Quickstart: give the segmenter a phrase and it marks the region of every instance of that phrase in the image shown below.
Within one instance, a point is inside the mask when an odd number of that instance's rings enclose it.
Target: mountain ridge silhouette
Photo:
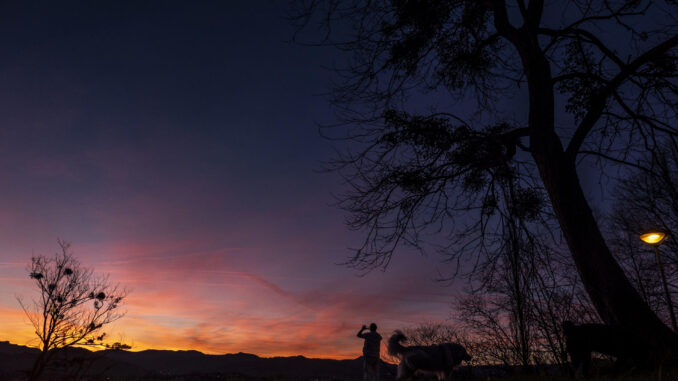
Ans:
[[[164,350],[152,349],[135,352],[119,350],[110,350],[93,351],[83,348],[68,348],[55,357],[56,366],[50,372],[65,374],[72,363],[88,363],[89,367],[84,374],[101,377],[124,377],[133,378],[211,375],[238,375],[254,378],[263,378],[280,377],[290,379],[358,379],[362,377],[362,358],[343,360],[308,358],[300,355],[294,356],[260,357],[254,354],[240,352],[234,354],[212,355],[193,350]],[[29,369],[38,353],[38,349],[10,343],[6,341],[0,341],[0,379],[11,379],[22,374],[22,371]],[[382,375],[395,374],[395,365],[382,362]]]

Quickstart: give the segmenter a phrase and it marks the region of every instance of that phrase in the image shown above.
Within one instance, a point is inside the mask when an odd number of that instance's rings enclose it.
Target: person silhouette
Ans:
[[[363,380],[373,380],[375,381],[379,379],[380,347],[380,343],[382,338],[377,332],[377,326],[375,323],[371,323],[369,327],[369,332],[363,332],[368,328],[364,324],[356,336],[363,339],[364,339],[363,352],[364,363],[363,372]]]

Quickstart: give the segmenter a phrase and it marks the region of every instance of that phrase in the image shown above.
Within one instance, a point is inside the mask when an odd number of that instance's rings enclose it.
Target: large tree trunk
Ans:
[[[522,60],[526,65],[530,96],[529,120],[531,153],[538,167],[543,184],[547,192],[583,284],[592,302],[600,316],[606,323],[621,326],[639,338],[646,347],[639,351],[639,356],[648,356],[641,360],[660,361],[667,352],[673,357],[678,347],[678,336],[662,323],[633,287],[607,246],[585,197],[577,175],[575,159],[564,154],[563,146],[554,129],[554,98],[549,63],[541,54],[533,51]]]

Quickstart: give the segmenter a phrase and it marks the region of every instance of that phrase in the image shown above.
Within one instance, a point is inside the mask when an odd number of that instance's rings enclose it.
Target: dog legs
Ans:
[[[396,380],[399,380],[408,378],[414,375],[414,372],[410,368],[406,362],[401,360],[401,361],[398,366],[397,371],[397,375]]]

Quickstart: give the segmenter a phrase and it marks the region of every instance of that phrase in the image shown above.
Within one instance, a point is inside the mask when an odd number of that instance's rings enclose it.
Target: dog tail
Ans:
[[[400,343],[408,338],[399,330],[396,330],[394,334],[390,338],[388,342],[388,353],[393,356],[396,356],[404,353],[406,348]]]

